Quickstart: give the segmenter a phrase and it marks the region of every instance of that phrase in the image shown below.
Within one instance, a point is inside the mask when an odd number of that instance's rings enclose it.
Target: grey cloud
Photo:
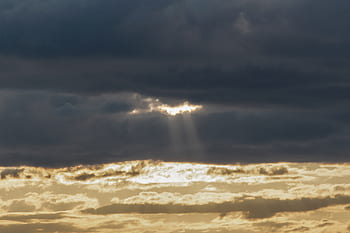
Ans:
[[[91,228],[90,230],[110,229],[120,229],[127,228],[129,226],[133,226],[140,225],[140,221],[136,220],[129,220],[118,223],[117,223],[113,221],[109,221],[101,224],[99,226]]]
[[[48,214],[34,214],[22,215],[18,214],[12,215],[5,215],[0,217],[0,220],[6,220],[24,222],[29,222],[33,220],[53,220],[65,218],[65,217],[63,214],[59,213],[50,213]]]
[[[198,119],[198,126],[199,130],[204,137],[208,137],[212,140],[225,138],[229,135],[236,140],[242,143],[247,142],[279,141],[303,141],[311,139],[316,139],[326,137],[338,131],[337,125],[325,118],[317,116],[317,113],[279,112],[269,112],[263,113],[259,112],[255,113],[247,113],[238,111],[237,112],[213,114],[208,116],[203,119]]]
[[[158,138],[149,137],[150,132],[159,132],[159,135],[168,134],[160,118],[156,116],[150,116],[144,119],[136,119],[131,121],[126,115],[132,105],[130,98],[125,100],[120,97],[105,98],[103,97],[81,97],[74,95],[58,95],[49,93],[31,92],[30,94],[9,92],[11,93],[1,93],[4,97],[1,102],[0,113],[0,125],[2,129],[0,135],[1,142],[2,156],[9,164],[18,163],[34,164],[27,159],[32,160],[38,164],[46,163],[45,161],[52,161],[47,163],[53,165],[55,160],[61,160],[63,165],[69,156],[65,157],[64,154],[79,154],[76,149],[83,151],[82,157],[86,156],[85,149],[89,146],[92,154],[96,154],[96,150],[106,150],[108,153],[101,152],[102,156],[106,156],[107,160],[110,155],[111,148],[117,148],[125,144],[139,143],[143,140],[150,143],[149,147],[156,144],[160,145]],[[57,155],[53,155],[52,147],[59,148]],[[3,177],[11,174],[3,173]],[[162,141],[167,140],[163,136]],[[66,145],[74,145],[78,145],[72,147]],[[70,105],[70,109],[65,108]],[[106,105],[109,109],[105,110]],[[93,159],[95,155],[90,156]],[[87,162],[84,158],[82,161]],[[127,149],[126,145],[123,149]]]
[[[316,227],[324,227],[333,225],[336,223],[324,221],[325,222],[320,224]]]
[[[334,2],[330,8],[324,1],[271,1],[262,3],[256,0],[246,1],[232,1],[226,0],[218,3],[209,0],[201,1],[164,1],[154,0],[148,5],[141,1],[107,1],[99,2],[88,0],[73,3],[69,1],[48,1],[44,3],[33,1],[11,1],[5,0],[2,4],[1,18],[6,19],[1,25],[2,30],[12,29],[10,34],[2,38],[2,52],[9,54],[20,54],[37,56],[78,55],[93,55],[104,54],[118,56],[130,56],[141,55],[152,56],[166,53],[173,55],[184,54],[191,54],[199,55],[209,51],[227,54],[226,50],[230,55],[243,49],[238,46],[246,45],[243,51],[249,51],[248,47],[258,39],[269,42],[277,35],[286,35],[279,39],[282,48],[294,48],[289,43],[310,38],[316,42],[320,41],[320,36],[326,40],[342,39],[346,41],[349,37],[349,33],[339,21],[346,22],[349,16],[340,10],[349,8],[349,4],[339,0]],[[232,30],[237,18],[242,20],[242,11],[254,27],[254,33],[243,41],[240,34]],[[296,44],[295,49],[301,51],[301,45]],[[340,43],[335,40],[334,48]],[[312,6],[313,14],[308,11]],[[292,35],[298,39],[288,37]],[[310,54],[316,50],[309,50]],[[326,13],[329,17],[325,18]]]
[[[346,109],[350,101],[349,62],[350,34],[348,28],[350,4],[346,1],[304,0],[267,1],[251,0],[223,0],[219,2],[211,0],[155,0],[147,1],[112,0],[98,1],[94,0],[68,1],[3,0],[0,4],[0,31],[4,33],[0,40],[0,84],[2,91],[11,89],[16,97],[1,96],[0,123],[0,152],[5,164],[16,164],[20,163],[55,166],[70,163],[89,163],[131,159],[196,160],[191,154],[191,145],[186,145],[182,156],[169,151],[167,120],[158,114],[146,114],[139,118],[130,119],[124,116],[136,105],[137,100],[130,97],[100,97],[104,95],[119,95],[126,92],[177,102],[187,100],[197,104],[222,106],[235,109],[233,112],[195,116],[199,136],[209,156],[203,155],[199,160],[236,161],[348,161],[349,139],[349,113]],[[245,113],[253,109],[254,113]]]
[[[24,65],[20,75],[17,71],[7,71],[1,81],[2,87],[21,88],[51,88],[65,91],[98,92],[129,90],[156,96],[169,96],[200,101],[224,102],[241,105],[284,105],[297,107],[304,106],[322,106],[349,100],[348,81],[347,60],[340,54],[345,50],[349,34],[344,25],[336,22],[346,22],[348,15],[338,10],[349,8],[349,4],[339,0],[332,3],[332,8],[314,1],[271,1],[262,3],[256,0],[246,1],[222,1],[218,4],[212,0],[198,1],[164,1],[154,0],[147,5],[140,1],[107,1],[99,2],[88,0],[78,3],[49,1],[44,3],[30,3],[22,0],[15,3],[7,1],[1,15],[7,19],[1,26],[10,27],[13,33],[2,39],[11,42],[2,43],[6,53],[19,55],[25,63],[36,63],[34,71],[32,66]],[[252,33],[244,37],[233,30],[236,20],[249,21],[253,26]],[[39,60],[25,58],[25,54],[32,54],[36,56],[52,56],[51,65]],[[65,57],[79,56],[85,59],[73,59],[67,64],[55,58],[60,53]],[[340,62],[330,61],[330,51]],[[18,67],[22,65],[8,60],[6,62]],[[325,21],[324,13],[334,16]],[[293,53],[304,53],[296,59]],[[129,62],[130,66],[121,67],[123,63]],[[314,13],[310,16],[308,9],[312,8]],[[38,14],[38,9],[46,13]],[[318,58],[310,60],[309,56]],[[21,30],[24,26],[28,30]]]
[[[133,110],[131,105],[126,103],[118,102],[109,102],[111,103],[106,103],[102,108],[101,110],[106,113],[113,113],[124,112],[128,112],[132,110]]]
[[[239,167],[235,169],[231,169],[220,167],[212,167],[208,169],[207,174],[212,175],[228,175],[244,173],[249,174],[271,175],[273,176],[276,175],[284,175],[288,174],[288,168],[286,167],[280,166],[282,167],[274,167],[270,169],[267,169],[263,167],[259,167],[255,170],[249,170],[242,168]]]
[[[5,179],[9,177],[12,178],[19,178],[20,174],[25,170],[23,169],[6,169],[2,170],[0,174],[1,178],[1,179]]]
[[[208,213],[242,211],[246,213],[246,217],[252,219],[267,218],[271,217],[280,212],[302,212],[314,210],[325,207],[337,205],[341,205],[350,203],[350,196],[336,195],[335,197],[315,198],[308,198],[284,200],[278,199],[269,199],[257,198],[253,200],[249,199],[233,202],[228,202],[216,204],[192,205],[166,204],[168,205],[146,204],[114,204],[94,209],[89,209],[82,211],[85,213],[103,215],[121,213],[140,213],[144,214],[161,213]]]
[[[302,227],[297,227],[287,231],[285,232],[303,232],[308,231],[311,229],[309,227],[301,226]]]
[[[182,116],[178,116],[169,121],[167,117],[159,113],[147,113],[133,116],[128,114],[132,109],[145,107],[141,96],[130,93],[126,94],[87,95],[60,93],[54,93],[47,91],[2,91],[0,106],[0,150],[4,165],[14,165],[25,164],[30,165],[61,166],[71,165],[79,163],[100,163],[117,161],[129,159],[152,159],[189,161],[230,162],[234,161],[251,162],[264,161],[328,161],[332,160],[346,161],[345,153],[348,147],[348,121],[339,120],[340,112],[335,114],[322,111],[287,111],[280,109],[272,109],[268,110],[256,109],[247,110],[243,108],[213,113],[204,105],[204,110],[200,113],[192,115],[193,124],[193,130],[197,131],[198,139],[203,146],[204,153],[197,157],[193,155],[194,145],[186,141],[188,138],[185,120]],[[178,131],[178,137],[182,138],[183,143],[176,146],[181,147],[182,155],[173,150],[170,128],[170,122]],[[88,174],[76,178],[81,179],[94,178]]]
[[[56,201],[47,202],[43,203],[42,207],[43,209],[47,209],[51,211],[66,211],[71,210],[78,206],[85,204],[86,201],[84,200],[85,201],[74,200],[76,201],[71,201],[58,203],[58,201],[56,204]]]
[[[347,73],[338,68],[334,71],[326,70],[325,65],[315,68],[301,68],[280,64],[268,64],[264,65],[245,62],[241,65],[225,61],[212,63],[206,62],[192,62],[188,58],[173,60],[146,59],[105,60],[90,59],[81,61],[74,60],[62,62],[57,62],[50,60],[43,62],[23,60],[10,62],[7,73],[2,70],[0,82],[2,87],[26,89],[42,89],[68,92],[96,94],[125,91],[138,92],[146,95],[179,99],[186,99],[197,102],[206,103],[217,103],[245,107],[258,107],[263,108],[270,107],[302,109],[314,108],[321,109],[332,107],[335,102],[339,105],[348,103],[349,97]]]
[[[137,176],[141,174],[143,169],[144,168],[148,166],[149,166],[149,162],[141,161],[135,165],[133,165],[127,170],[119,170],[107,171],[95,173],[96,171],[93,170],[93,169],[89,172],[85,172],[70,178],[73,180],[82,181],[84,181],[92,179],[96,179],[105,177],[116,176]],[[150,163],[155,163],[157,162],[150,161]]]
[[[215,233],[253,233],[256,231],[248,230],[242,230],[244,229],[234,230],[219,229],[215,229]],[[206,229],[199,230],[193,229],[184,229],[183,232],[186,233],[204,233],[209,231]],[[172,233],[176,233],[175,231],[171,231],[173,232],[169,232]],[[147,231],[145,232],[143,233],[151,233]],[[150,232],[153,233],[155,232]]]
[[[272,230],[272,232],[278,231],[280,228],[291,225],[293,223],[287,222],[278,222],[266,221],[268,222],[263,222],[255,223],[252,225],[264,228],[268,228],[268,229]]]
[[[6,210],[9,212],[31,212],[36,210],[36,206],[34,204],[28,203],[24,200],[14,200],[7,206]]]
[[[69,223],[28,223],[26,224],[21,224],[1,225],[0,227],[0,231],[4,233],[16,233],[20,232],[33,233],[41,232],[46,233],[53,233],[58,231],[61,232],[69,232],[67,233],[74,232],[90,232],[89,230],[78,228]]]

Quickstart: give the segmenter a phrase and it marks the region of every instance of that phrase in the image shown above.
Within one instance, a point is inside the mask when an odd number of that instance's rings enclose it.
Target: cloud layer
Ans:
[[[158,159],[170,161],[238,162],[287,161],[328,161],[332,162],[347,161],[348,135],[347,109],[342,112],[307,110],[284,110],[277,108],[266,109],[238,108],[232,105],[203,104],[203,108],[192,114],[169,116],[160,112],[151,110],[152,103],[158,103],[155,98],[127,92],[98,95],[84,95],[61,93],[46,91],[8,91],[0,91],[0,155],[3,165],[23,165],[58,166],[119,161],[131,159]],[[184,102],[174,99],[162,99],[160,103],[167,103],[173,106]]]
[[[3,0],[0,4],[0,29],[4,35],[0,39],[0,128],[0,155],[4,165],[30,165],[63,166],[81,163],[100,163],[136,159],[162,159],[170,161],[251,162],[284,161],[348,161],[349,139],[349,50],[349,32],[348,28],[350,4],[345,1],[305,0],[233,0],[168,0],[134,1],[92,0],[72,1]],[[191,139],[185,139],[188,128],[178,118],[179,125],[169,127],[168,118],[147,111],[137,117],[126,117],[128,112],[134,109],[145,109],[145,99],[159,100],[166,105],[175,106],[186,101],[204,108],[196,115]],[[169,136],[175,128],[180,134],[174,139]]]
[[[131,232],[157,232],[162,233],[183,231],[184,232],[274,232],[348,232],[349,223],[350,187],[348,181],[350,177],[349,165],[306,163],[281,163],[237,165],[224,165],[185,163],[173,163],[158,161],[132,161],[128,162],[49,169],[34,167],[1,167],[0,193],[2,193],[0,201],[0,232],[13,233],[22,230],[30,232],[92,232],[111,233],[116,231]]]

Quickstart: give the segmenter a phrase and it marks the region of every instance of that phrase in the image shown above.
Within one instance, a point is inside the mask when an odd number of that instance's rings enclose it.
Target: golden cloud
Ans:
[[[0,232],[45,232],[49,233],[64,232],[97,232],[101,233],[130,232],[219,232],[223,233],[234,232],[313,232],[348,232],[350,213],[350,165],[344,164],[293,163],[239,164],[228,165],[167,162],[147,160],[94,165],[68,167],[53,169],[23,166],[17,167],[0,167]]]

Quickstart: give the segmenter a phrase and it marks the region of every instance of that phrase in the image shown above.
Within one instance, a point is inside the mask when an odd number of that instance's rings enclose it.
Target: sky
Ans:
[[[349,78],[350,3],[345,0],[283,0],[131,0],[1,0],[0,5],[0,150],[1,165],[28,165],[54,167],[143,159],[155,159],[170,161],[229,163],[272,162],[284,161],[297,162],[349,162],[350,137],[349,116],[350,83]],[[202,107],[196,111],[172,116],[159,110],[159,106],[177,106],[186,103]]]
[[[0,167],[0,233],[16,233],[20,232],[33,233],[133,233],[137,232],[144,233],[269,233],[273,232],[290,233],[348,233],[350,229],[350,173],[349,164],[291,163],[264,163],[244,165],[216,165],[192,163],[181,163],[144,160],[100,165],[78,166],[54,169],[23,166],[17,167]]]
[[[350,228],[350,4],[349,0],[76,0],[0,0],[0,233],[274,233],[350,233]]]

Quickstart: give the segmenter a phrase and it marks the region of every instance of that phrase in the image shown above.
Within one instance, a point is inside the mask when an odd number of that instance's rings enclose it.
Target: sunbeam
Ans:
[[[184,128],[186,135],[187,139],[188,147],[191,153],[191,155],[190,159],[192,159],[196,161],[199,161],[199,159],[203,159],[204,155],[204,149],[202,144],[198,136],[196,127],[190,113],[186,113],[182,115],[183,118]]]
[[[178,157],[184,154],[185,153],[184,149],[184,145],[185,145],[184,139],[182,136],[182,125],[180,121],[179,123],[179,118],[171,116],[168,116],[168,125],[170,138],[171,144],[171,154],[177,157]]]

